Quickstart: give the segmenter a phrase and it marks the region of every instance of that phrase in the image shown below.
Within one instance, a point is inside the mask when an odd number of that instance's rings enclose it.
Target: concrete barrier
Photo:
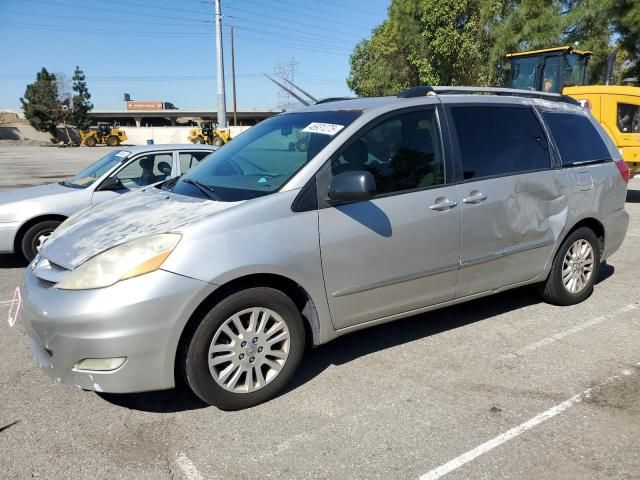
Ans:
[[[189,143],[188,136],[192,127],[122,127],[126,134],[128,139],[124,144],[133,145],[143,145],[147,143],[147,140],[152,140],[156,144],[178,144]],[[0,127],[0,140],[11,140],[19,142],[51,144],[49,134],[36,131],[33,127],[20,125],[21,126],[12,126]],[[230,127],[232,138],[251,127],[243,126],[245,127]],[[58,132],[58,139],[66,142],[66,135],[61,128]],[[77,136],[75,130],[70,127],[70,133],[77,142]]]

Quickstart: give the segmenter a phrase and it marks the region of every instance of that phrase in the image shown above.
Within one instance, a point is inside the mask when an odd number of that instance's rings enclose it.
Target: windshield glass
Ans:
[[[583,57],[573,54],[563,56],[564,80],[564,86],[584,85],[586,79],[587,57]]]
[[[208,157],[181,178],[172,188],[174,192],[184,195],[226,201],[236,201],[254,198],[275,192],[306,164],[310,161],[337,135],[360,115],[361,111],[325,111],[323,112],[306,112],[282,114],[263,121],[245,132]]]
[[[114,150],[73,177],[61,182],[62,185],[78,188],[86,188],[94,183],[114,166],[125,158],[130,155],[131,152],[123,150]]]

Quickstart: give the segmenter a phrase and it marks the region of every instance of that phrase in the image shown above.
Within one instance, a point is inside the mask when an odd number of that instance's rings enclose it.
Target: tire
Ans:
[[[553,304],[566,306],[576,304],[585,300],[592,294],[594,285],[599,273],[601,258],[601,242],[591,229],[586,227],[581,227],[574,231],[565,239],[557,253],[552,265],[549,276],[542,286],[541,292],[544,300]],[[590,249],[590,254],[582,254],[577,257],[568,254],[571,248],[575,248],[572,252],[580,252],[586,249]],[[577,264],[572,264],[570,258],[579,258]],[[563,282],[563,269],[567,280]]]
[[[89,147],[93,147],[96,146],[97,142],[96,138],[92,136],[85,139],[84,144],[85,145]]]
[[[195,138],[193,142],[195,144],[204,144],[205,142],[203,137],[199,136]]]
[[[118,137],[114,136],[109,136],[107,139],[107,145],[113,147],[118,146],[120,145],[120,141]]]
[[[24,234],[21,239],[20,244],[21,253],[30,263],[37,254],[40,248],[46,239],[62,222],[57,220],[48,220],[36,224],[29,228]]]
[[[191,335],[187,335],[181,347],[180,359],[183,375],[189,388],[205,402],[224,410],[238,410],[254,406],[273,398],[289,383],[300,363],[304,351],[305,335],[303,321],[299,311],[291,299],[279,290],[263,287],[256,287],[234,293],[217,304],[204,316]],[[267,360],[281,366],[279,371],[265,363]],[[218,364],[210,367],[209,358],[218,360]],[[240,331],[238,321],[244,330]],[[260,328],[266,326],[266,333]],[[260,386],[259,374],[263,382]],[[259,315],[252,313],[257,310]]]
[[[222,138],[216,135],[213,137],[212,144],[213,146],[217,146],[219,147],[223,146],[225,142],[224,141]]]

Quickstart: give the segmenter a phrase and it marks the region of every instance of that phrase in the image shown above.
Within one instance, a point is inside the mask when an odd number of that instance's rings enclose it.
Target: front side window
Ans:
[[[155,154],[147,154],[137,157],[131,162],[119,171],[116,176],[125,188],[132,189],[153,184],[165,180],[170,177],[172,170],[173,157],[172,153],[159,153]]]
[[[635,105],[623,103],[618,103],[617,110],[617,124],[618,130],[622,133],[640,133],[640,105]]]
[[[331,166],[333,175],[352,170],[367,170],[375,177],[377,194],[386,194],[444,184],[444,162],[438,124],[434,109],[401,114],[387,119],[370,129],[349,145],[343,153],[333,161]]]
[[[543,117],[549,128],[560,153],[562,164],[566,166],[610,160],[611,155],[597,130],[586,116],[577,114],[550,112],[543,112]]]
[[[470,106],[450,108],[458,139],[464,179],[469,180],[528,172],[550,168],[551,164],[547,140],[539,122],[530,108],[494,106]]]
[[[130,151],[119,150],[115,150],[106,155],[70,179],[61,182],[63,185],[78,188],[85,188],[91,185],[124,159],[130,155]]]
[[[282,114],[265,120],[222,147],[214,154],[185,174],[175,185],[168,188],[179,194],[222,201],[235,201],[251,199],[276,192],[362,113],[358,110],[336,110],[290,113]]]

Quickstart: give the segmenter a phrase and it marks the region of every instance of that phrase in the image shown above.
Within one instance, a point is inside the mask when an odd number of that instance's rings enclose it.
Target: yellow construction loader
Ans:
[[[588,85],[588,64],[593,52],[576,49],[570,46],[565,46],[539,50],[507,54],[507,59],[512,63],[508,87],[513,88],[565,94],[576,99],[586,108],[590,109],[595,118],[609,134],[619,149],[630,170],[632,175],[640,173],[640,87],[611,85],[614,55],[608,58],[604,85]]]
[[[214,129],[212,122],[204,122],[200,127],[191,129],[188,138],[191,143],[198,144],[206,144],[210,145],[221,146],[227,143],[231,140],[230,129]]]
[[[95,146],[99,144],[104,145],[108,145],[114,147],[119,145],[127,140],[126,134],[123,130],[113,127],[110,124],[102,122],[98,124],[97,128],[84,131],[80,131],[81,145],[85,145],[91,147]]]

